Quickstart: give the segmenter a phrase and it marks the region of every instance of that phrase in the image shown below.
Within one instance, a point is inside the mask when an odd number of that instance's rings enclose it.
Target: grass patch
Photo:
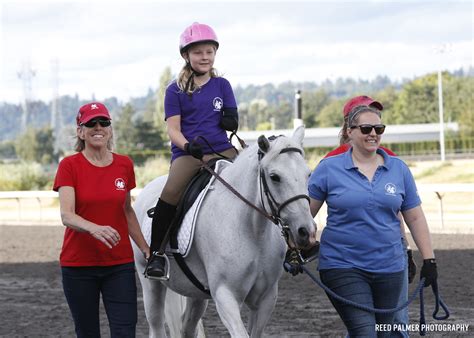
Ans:
[[[161,157],[156,157],[158,158],[148,159],[143,165],[135,166],[135,172],[137,188],[142,188],[151,181],[159,176],[163,175],[168,174],[170,163],[169,159]]]
[[[445,168],[452,166],[452,163],[450,162],[445,162],[440,164],[429,168],[422,171],[422,172],[415,175],[414,176],[415,180],[420,179],[436,175]]]

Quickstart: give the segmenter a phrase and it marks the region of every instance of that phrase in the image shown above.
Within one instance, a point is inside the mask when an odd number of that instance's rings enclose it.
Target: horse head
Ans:
[[[304,126],[297,128],[291,138],[282,136],[267,138],[263,135],[259,137],[258,142],[260,186],[260,192],[263,206],[281,226],[288,243],[291,247],[304,248],[314,245],[316,239],[316,226],[310,212],[309,200],[307,187],[310,171],[304,159],[304,151],[302,145],[304,134]]]

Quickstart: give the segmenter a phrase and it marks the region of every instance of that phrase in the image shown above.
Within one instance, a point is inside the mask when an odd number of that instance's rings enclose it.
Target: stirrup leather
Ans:
[[[163,258],[164,258],[165,262],[164,268],[165,272],[163,276],[159,277],[148,275],[148,270],[150,262],[150,260],[148,261],[144,271],[144,277],[153,280],[165,281],[169,280],[170,273],[170,269],[169,267],[170,265],[168,256],[166,254],[154,253],[152,254],[158,257]]]

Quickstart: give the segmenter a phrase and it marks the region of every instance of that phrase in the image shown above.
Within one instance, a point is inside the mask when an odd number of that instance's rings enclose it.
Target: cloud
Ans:
[[[322,81],[328,78],[347,77],[369,79],[379,75],[387,75],[395,80],[437,71],[441,61],[442,68],[451,70],[472,66],[472,3],[464,1],[405,1],[393,2],[385,1],[296,1],[263,1],[259,2],[241,1],[202,2],[166,1],[70,2],[56,1],[45,3],[8,2],[0,6],[1,16],[0,101],[18,102],[22,95],[22,83],[16,76],[24,61],[28,60],[37,73],[32,82],[34,96],[48,101],[52,94],[51,61],[59,61],[59,93],[89,97],[94,93],[98,99],[114,95],[125,101],[131,96],[143,95],[149,87],[156,88],[160,73],[169,65],[176,74],[183,64],[178,52],[178,38],[184,27],[195,21],[207,23],[215,27],[221,43],[215,65],[234,85],[241,84],[293,81]],[[437,55],[434,47],[449,43],[451,48],[448,53]]]

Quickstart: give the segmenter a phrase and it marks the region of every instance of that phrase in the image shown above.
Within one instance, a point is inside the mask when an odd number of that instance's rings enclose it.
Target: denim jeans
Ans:
[[[324,270],[320,270],[321,281],[338,295],[362,305],[383,309],[384,308],[395,308],[398,304],[403,281],[404,271],[393,273],[372,273],[356,269],[328,269]],[[390,331],[376,331],[376,324],[393,324],[394,314],[376,314],[362,310],[336,300],[328,295],[328,297],[346,326],[350,337],[390,337]]]
[[[62,280],[64,292],[73,318],[77,337],[100,337],[99,304],[101,293],[105,310],[108,317],[111,337],[135,337],[137,318],[137,292],[134,263],[128,263],[114,266],[74,267],[62,267]]]
[[[404,271],[402,287],[398,305],[404,304],[408,299],[408,259],[408,255],[406,254],[407,246],[403,237],[402,240],[405,252],[405,256],[407,263]],[[398,325],[396,327],[406,327],[409,323],[409,318],[408,307],[406,307],[395,313],[393,323]],[[409,332],[407,331],[392,330],[390,337],[394,338],[397,337],[409,337]]]

